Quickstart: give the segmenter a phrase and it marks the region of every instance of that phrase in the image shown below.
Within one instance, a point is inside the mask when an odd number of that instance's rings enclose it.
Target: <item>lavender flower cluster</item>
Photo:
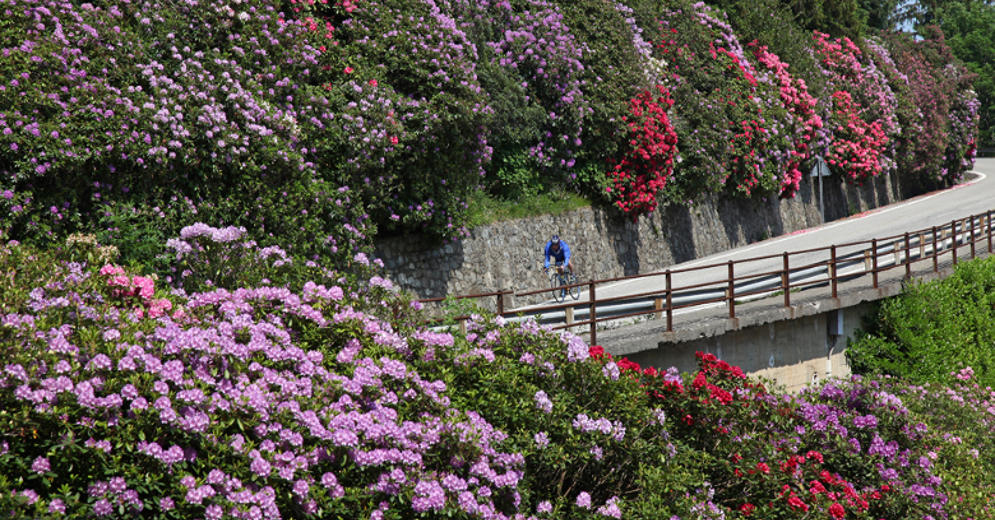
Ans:
[[[799,430],[799,445],[829,436],[841,438],[853,456],[859,457],[875,468],[881,480],[916,503],[928,514],[938,518],[946,518],[948,497],[942,490],[943,478],[936,473],[937,468],[931,461],[929,453],[922,451],[929,434],[927,426],[915,420],[898,393],[908,391],[904,384],[893,387],[889,382],[866,378],[856,375],[847,381],[831,381],[819,387],[805,390],[798,397],[799,413],[805,424]]]
[[[526,468],[524,454],[505,448],[510,438],[476,412],[454,407],[445,381],[421,377],[419,367],[437,357],[461,363],[495,363],[494,350],[515,336],[560,345],[556,358],[567,364],[588,360],[585,344],[573,334],[552,332],[533,323],[507,328],[502,320],[473,319],[464,338],[426,330],[403,330],[363,309],[371,305],[348,286],[307,283],[298,293],[281,287],[219,289],[171,296],[172,312],[154,316],[132,310],[107,282],[119,268],[100,274],[78,263],[55,270],[49,283],[30,289],[23,306],[0,315],[0,336],[9,349],[0,370],[0,401],[5,409],[23,410],[28,424],[54,424],[13,453],[4,446],[0,457],[26,457],[26,473],[13,475],[14,489],[0,489],[0,497],[17,496],[53,513],[109,518],[121,510],[156,516],[169,512],[208,518],[284,518],[330,511],[372,511],[374,516],[432,513],[491,519],[529,519],[521,488]],[[244,247],[243,229],[190,225],[171,245],[181,257],[208,246]],[[627,439],[626,426],[619,420],[580,421],[583,431],[598,432],[617,443]],[[58,444],[96,461],[96,471],[80,473],[68,469],[78,461],[57,451]],[[619,498],[593,504],[586,492],[586,507],[599,516],[621,517]],[[564,369],[539,356],[517,361],[554,377]],[[86,490],[84,500],[67,501],[59,490],[62,485]],[[534,395],[538,408],[553,410],[551,398],[543,392]],[[0,256],[5,259],[24,245],[8,244]],[[548,447],[550,438],[540,431],[534,441]],[[388,282],[371,278],[367,285],[383,288]]]

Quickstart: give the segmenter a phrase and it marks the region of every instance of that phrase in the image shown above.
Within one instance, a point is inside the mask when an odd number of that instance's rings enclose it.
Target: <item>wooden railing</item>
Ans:
[[[523,292],[500,291],[454,297],[458,299],[497,298],[497,316],[541,316],[545,319],[563,320],[555,329],[589,326],[591,345],[597,344],[597,323],[649,315],[666,320],[666,331],[674,331],[674,310],[725,302],[729,318],[736,318],[737,301],[767,297],[778,292],[782,293],[784,307],[790,307],[792,291],[828,284],[831,298],[838,299],[839,284],[870,275],[870,286],[878,288],[881,274],[893,269],[904,268],[903,278],[912,278],[914,263],[932,261],[932,271],[938,272],[942,256],[949,255],[953,266],[959,262],[959,249],[969,248],[971,259],[977,255],[977,244],[982,243],[990,255],[993,241],[992,210],[938,226],[887,237],[810,249],[645,274],[587,281],[571,285]],[[552,292],[573,287],[587,288],[587,300],[526,307],[510,310],[505,308],[508,295],[520,297]],[[597,298],[598,285],[655,277],[664,279],[664,288],[621,296]],[[704,281],[675,286],[675,278],[695,272],[706,272]],[[775,259],[781,258],[778,268],[751,272],[750,265]],[[464,321],[470,316],[454,316],[464,333]],[[423,303],[442,302],[447,298],[419,299]],[[574,318],[578,314],[586,314],[588,318],[579,322]]]

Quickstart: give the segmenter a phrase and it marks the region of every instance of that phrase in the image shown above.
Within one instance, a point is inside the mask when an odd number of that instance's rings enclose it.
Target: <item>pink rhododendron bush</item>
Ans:
[[[957,373],[958,387],[946,390],[858,378],[830,382],[797,396],[782,396],[709,354],[699,354],[699,370],[690,374],[644,367],[609,355],[572,334],[475,315],[464,333],[421,328],[419,311],[375,274],[376,261],[355,260],[370,269],[345,274],[320,267],[287,265],[276,252],[238,240],[239,231],[196,224],[171,244],[185,273],[171,280],[136,275],[116,264],[96,244],[81,239],[48,253],[10,242],[0,249],[0,330],[0,510],[6,518],[375,518],[900,518],[984,517],[990,492],[980,477],[988,466],[988,391],[970,387],[970,372]],[[240,265],[241,281],[210,278],[218,265]],[[930,422],[974,433],[934,429]],[[979,469],[958,477],[965,462]]]

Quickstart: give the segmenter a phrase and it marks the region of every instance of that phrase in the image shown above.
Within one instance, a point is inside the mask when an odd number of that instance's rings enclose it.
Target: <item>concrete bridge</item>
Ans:
[[[766,272],[766,278],[778,277],[785,251],[821,250],[801,260],[792,256],[793,265],[806,266],[811,271],[822,262],[822,274],[810,274],[810,283],[787,283],[787,294],[771,289],[734,301],[735,317],[730,318],[728,301],[676,311],[670,328],[660,314],[650,314],[647,319],[616,320],[596,331],[596,341],[614,355],[624,356],[645,366],[676,367],[683,371],[695,370],[695,351],[710,352],[750,374],[767,378],[793,392],[816,380],[832,376],[846,376],[850,373],[845,354],[848,341],[880,299],[898,295],[909,280],[929,281],[949,276],[958,262],[991,254],[992,212],[995,208],[995,159],[980,159],[961,185],[789,236],[774,239],[673,267],[677,270],[734,261],[739,271],[739,261],[753,257],[769,257],[742,273],[742,277]],[[824,249],[832,244],[859,243],[870,241],[877,254],[871,255],[866,244],[857,266],[851,265],[848,277],[839,258],[830,262]],[[651,291],[651,284],[634,278],[609,288],[598,287],[598,300],[617,294]],[[696,279],[683,281],[683,286],[695,285],[705,278],[704,270],[695,272]],[[832,284],[828,264],[838,265],[838,283]]]
[[[614,281],[584,282],[579,300],[557,305],[551,301],[543,305],[513,308],[513,293],[493,293],[508,319],[537,319],[560,328],[567,326],[614,355],[627,357],[645,366],[676,367],[685,372],[695,369],[695,351],[711,352],[748,373],[768,378],[792,392],[825,377],[850,374],[845,354],[847,343],[878,300],[899,294],[905,282],[943,278],[951,274],[956,263],[991,254],[995,208],[995,159],[980,159],[963,183],[947,189],[804,231],[673,266],[659,273],[621,278]],[[591,333],[592,319],[597,328]]]

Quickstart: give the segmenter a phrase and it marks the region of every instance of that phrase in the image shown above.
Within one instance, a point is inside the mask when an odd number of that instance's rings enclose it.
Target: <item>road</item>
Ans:
[[[897,235],[907,232],[948,224],[953,220],[995,209],[995,159],[977,159],[973,172],[977,174],[977,178],[948,189],[928,194],[838,221],[732,250],[672,266],[671,270],[677,270],[771,255],[780,255],[784,252],[800,251]],[[598,300],[608,298],[665,289],[663,276],[630,280],[597,287]],[[673,281],[674,287],[683,287],[727,277],[726,267],[675,274]],[[737,264],[736,276],[774,271],[782,268],[782,260],[779,256],[765,261],[748,264]],[[807,260],[804,256],[792,255],[792,267],[825,259],[813,257]]]
[[[770,295],[770,290],[749,297],[749,285],[766,280],[767,287],[778,284],[776,278],[784,267],[783,253],[792,252],[789,258],[792,279],[803,274],[807,266],[820,265],[822,280],[827,276],[825,266],[829,259],[829,250],[797,254],[793,252],[836,246],[838,260],[849,254],[862,256],[870,247],[869,241],[950,224],[954,220],[995,210],[995,159],[978,159],[969,180],[957,186],[870,211],[842,220],[713,255],[671,266],[675,306],[722,296],[729,275],[727,263],[731,260],[737,261],[734,270],[737,279],[756,275],[752,282],[737,281],[736,294],[752,299]],[[597,285],[598,301],[648,293],[662,293],[666,288],[665,276],[653,276]],[[644,298],[623,302],[598,304],[599,318],[644,310],[651,301]],[[676,310],[674,315],[687,315],[713,307],[726,306],[723,301]],[[537,311],[550,323],[562,322],[565,312],[547,310]],[[864,270],[860,261],[855,265],[840,264],[841,274]],[[510,312],[534,313],[529,310],[555,303],[551,300],[543,304],[514,309]],[[582,306],[577,309],[576,321],[586,320],[587,308]],[[588,292],[582,288],[579,304],[588,300]],[[890,262],[888,254],[882,253],[878,261]],[[914,239],[912,255],[919,256],[918,248]],[[697,285],[697,296],[686,290]],[[893,244],[879,242],[878,247],[884,249]],[[842,245],[856,242],[862,244],[846,247]],[[860,283],[870,286],[871,279]],[[931,236],[923,239],[931,243]],[[921,269],[931,267],[920,264]]]

